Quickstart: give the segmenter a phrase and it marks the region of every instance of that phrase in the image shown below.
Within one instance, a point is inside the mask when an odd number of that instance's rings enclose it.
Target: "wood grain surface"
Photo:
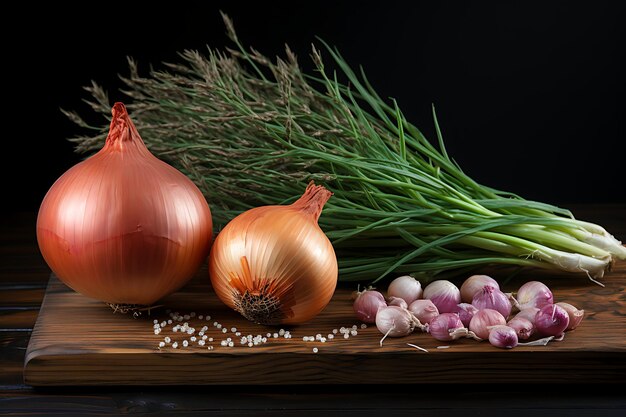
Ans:
[[[114,312],[103,304],[73,292],[53,276],[50,280],[37,322],[26,353],[24,376],[26,383],[33,386],[84,385],[316,384],[407,383],[417,380],[436,383],[469,382],[626,382],[626,263],[621,262],[605,277],[606,288],[592,284],[584,277],[532,273],[518,276],[503,287],[512,292],[528,279],[540,279],[551,287],[557,301],[566,301],[586,310],[586,318],[578,329],[567,333],[565,340],[542,347],[521,347],[511,350],[503,350],[467,339],[450,342],[438,342],[427,334],[418,333],[402,338],[386,339],[383,348],[379,346],[380,333],[373,325],[363,330],[354,316],[350,294],[352,289],[343,286],[337,290],[329,306],[317,317],[307,324],[285,328],[293,334],[293,339],[271,338],[263,345],[251,347],[242,344],[231,330],[233,326],[244,335],[275,333],[280,328],[257,325],[249,322],[223,305],[210,289],[206,269],[202,269],[187,287],[163,300],[162,307],[138,318]],[[187,320],[192,327],[210,326],[206,334],[214,339],[212,351],[191,342],[189,347],[174,349],[170,345],[158,350],[157,344],[167,335],[180,344],[190,336],[172,332],[172,325],[167,325],[160,335],[153,334],[153,319],[167,320],[166,308],[184,314],[211,315],[210,321],[193,318]],[[358,336],[322,342],[303,342],[302,336],[327,335],[333,330],[358,325]],[[234,339],[235,347],[222,347],[219,342],[227,337]],[[225,335],[212,325],[216,320],[229,330]],[[407,343],[419,345],[430,352],[426,353],[410,347]]]
[[[23,375],[25,353],[35,321],[34,316],[31,322],[22,322],[26,327],[19,328],[7,319],[8,328],[0,328],[0,415],[39,416],[101,416],[139,414],[144,415],[245,416],[305,416],[336,415],[365,417],[383,414],[388,417],[405,415],[484,417],[505,415],[511,417],[535,416],[620,417],[626,414],[626,398],[620,383],[594,385],[595,390],[583,381],[579,384],[480,383],[476,384],[457,381],[453,384],[428,384],[417,378],[409,383],[383,386],[370,383],[334,385],[263,385],[259,384],[196,386],[152,386],[34,387],[24,384]],[[36,213],[11,213],[0,217],[0,314],[4,314],[18,306],[27,306],[38,312],[50,273],[38,250],[34,233]],[[577,217],[602,224],[622,241],[626,241],[626,204],[570,205],[565,206],[573,210]],[[531,363],[523,363],[515,373],[533,373],[534,369]]]

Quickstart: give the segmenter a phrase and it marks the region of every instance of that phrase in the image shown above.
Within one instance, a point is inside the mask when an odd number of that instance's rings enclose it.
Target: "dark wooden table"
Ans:
[[[428,385],[422,384],[377,386],[373,385],[301,386],[255,386],[253,376],[249,385],[237,386],[133,388],[113,387],[35,389],[23,383],[24,354],[34,325],[50,273],[38,250],[35,237],[35,213],[11,213],[2,215],[0,234],[0,415],[64,415],[84,415],[91,416],[125,414],[171,415],[259,415],[284,416],[333,415],[377,416],[383,413],[387,416],[418,414],[422,416],[531,416],[544,415],[554,417],[567,415],[586,416],[626,416],[626,395],[623,387],[611,385],[572,385],[476,384]],[[567,205],[579,218],[605,225],[619,240],[626,241],[626,205]],[[521,364],[519,372],[532,372],[530,364]]]

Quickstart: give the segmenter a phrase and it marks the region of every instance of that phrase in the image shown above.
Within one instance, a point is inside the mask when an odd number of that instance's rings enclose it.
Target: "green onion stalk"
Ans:
[[[336,70],[327,70],[320,51],[314,45],[311,56],[316,71],[305,74],[288,46],[284,57],[272,61],[254,49],[243,47],[228,16],[223,15],[228,34],[235,46],[224,51],[210,49],[204,54],[189,49],[181,53],[181,63],[163,63],[163,69],[153,69],[146,75],[140,75],[136,62],[129,58],[130,75],[121,77],[132,117],[151,151],[185,173],[200,187],[211,205],[215,224],[220,228],[239,213],[260,205],[293,203],[310,180],[322,184],[334,192],[318,222],[335,246],[340,266],[339,280],[375,282],[393,273],[429,277],[494,266],[530,267],[578,273],[598,282],[616,258],[626,259],[626,248],[601,226],[575,219],[570,211],[548,204],[532,201],[476,183],[448,155],[433,107],[433,116],[437,140],[432,144],[403,114],[395,100],[383,100],[369,83],[362,69],[356,73],[334,48],[321,41]],[[107,133],[107,123],[91,127],[76,112],[64,111],[70,118],[90,133],[72,139],[78,152],[92,152],[100,148]],[[91,96],[87,101],[97,113],[109,118],[111,104],[103,88],[94,83],[86,88]]]

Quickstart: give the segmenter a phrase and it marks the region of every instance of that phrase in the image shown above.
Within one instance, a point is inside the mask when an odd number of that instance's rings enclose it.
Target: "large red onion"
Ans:
[[[110,130],[105,145],[98,153],[71,168],[54,183],[43,200],[37,220],[37,238],[42,255],[54,273],[71,288],[89,297],[111,303],[149,305],[182,287],[195,273],[207,256],[212,238],[212,222],[209,206],[198,188],[184,174],[150,154],[121,102],[113,106]]]

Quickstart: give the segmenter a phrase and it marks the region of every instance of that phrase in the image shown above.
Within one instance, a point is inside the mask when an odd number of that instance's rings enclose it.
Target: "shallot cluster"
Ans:
[[[553,339],[563,337],[565,331],[573,330],[580,324],[585,312],[566,302],[555,303],[551,290],[544,284],[538,281],[524,283],[515,294],[504,293],[496,280],[486,275],[473,275],[465,280],[460,289],[448,280],[435,280],[422,289],[421,284],[414,277],[402,276],[392,281],[387,292],[387,298],[380,292],[373,289],[358,292],[354,304],[354,309],[358,318],[367,323],[374,323],[383,335],[380,345],[386,337],[400,337],[410,335],[416,328],[426,332],[439,341],[451,341],[462,337],[488,341],[495,347],[509,349],[521,345],[544,345]]]

